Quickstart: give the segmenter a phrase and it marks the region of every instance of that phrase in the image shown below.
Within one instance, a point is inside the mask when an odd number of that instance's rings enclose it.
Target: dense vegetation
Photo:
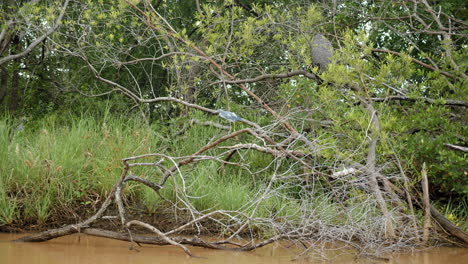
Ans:
[[[195,213],[221,209],[235,211],[271,221],[299,223],[304,212],[318,212],[324,226],[347,225],[364,227],[375,219],[383,220],[387,229],[390,215],[403,213],[390,186],[398,186],[420,199],[422,170],[428,173],[431,199],[447,218],[465,230],[468,216],[467,107],[467,13],[462,1],[294,1],[243,1],[237,0],[215,1],[31,1],[7,0],[0,3],[0,107],[4,112],[0,120],[0,226],[42,225],[54,220],[69,221],[86,212],[91,213],[103,200],[122,171],[122,158],[150,153],[162,153],[172,158],[160,163],[169,168],[173,157],[188,156],[219,138],[250,126],[257,129],[258,134],[236,136],[205,153],[204,161],[184,168],[160,192],[162,199],[150,189],[134,185],[125,188],[126,203],[141,206],[150,214],[164,207],[187,207]],[[331,42],[333,55],[328,65],[319,65],[311,52],[313,40],[319,33]],[[165,169],[142,167],[131,172],[157,182]],[[219,117],[218,108],[236,113],[248,122],[231,123]],[[264,221],[251,227],[266,236],[279,231]],[[258,208],[250,200],[265,189],[275,191],[261,198]],[[238,145],[249,143],[270,148],[261,152]],[[417,225],[422,225],[422,212],[416,211]],[[341,207],[352,208],[346,216],[340,215]],[[362,173],[346,173],[352,169]],[[371,178],[376,176],[375,189]]]

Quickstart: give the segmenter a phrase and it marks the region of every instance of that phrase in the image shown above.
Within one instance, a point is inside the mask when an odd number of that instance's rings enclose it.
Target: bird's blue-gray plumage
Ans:
[[[330,62],[330,59],[333,53],[332,46],[331,42],[321,34],[318,34],[313,37],[312,41],[311,56],[313,65],[319,67],[319,72],[323,72],[327,67]]]
[[[221,109],[218,109],[218,115],[222,118],[228,120],[230,122],[234,122],[244,120],[233,112],[226,111]]]

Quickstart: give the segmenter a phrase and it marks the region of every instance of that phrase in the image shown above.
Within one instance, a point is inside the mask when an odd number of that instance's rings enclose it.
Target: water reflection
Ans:
[[[318,261],[304,260],[291,262],[293,255],[291,250],[277,244],[273,245],[251,252],[232,252],[195,248],[191,248],[192,253],[203,258],[190,258],[179,248],[171,246],[161,246],[143,245],[139,252],[129,250],[130,243],[126,242],[94,237],[83,235],[74,235],[60,238],[42,243],[12,243],[8,241],[21,236],[17,234],[0,234],[0,263],[12,263],[16,264],[31,263],[56,264],[61,263],[100,263],[119,264],[174,263],[202,263],[206,264],[215,263],[252,263],[265,264],[288,263],[323,263]],[[452,248],[437,248],[417,253],[401,253],[392,255],[390,263],[431,264],[458,264],[468,264],[468,249]],[[341,252],[341,257],[330,263],[376,263],[375,261],[365,260],[354,261]]]

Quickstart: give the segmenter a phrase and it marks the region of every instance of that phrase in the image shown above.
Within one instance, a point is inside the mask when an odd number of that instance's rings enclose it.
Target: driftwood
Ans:
[[[221,214],[229,216],[229,212],[221,211],[217,211],[202,215],[202,216],[171,231],[164,233],[160,231],[155,227],[143,222],[136,220],[127,221],[126,216],[126,211],[121,198],[124,185],[128,182],[133,181],[143,184],[151,188],[157,192],[162,188],[167,179],[171,176],[183,166],[195,161],[199,155],[225,141],[244,133],[249,133],[255,136],[259,137],[257,133],[251,129],[247,128],[229,134],[203,147],[188,157],[179,161],[162,176],[159,185],[148,180],[132,174],[128,174],[129,168],[137,166],[160,166],[159,162],[151,163],[128,163],[138,159],[152,157],[160,157],[173,159],[163,154],[147,154],[123,159],[124,167],[122,174],[116,184],[109,193],[105,201],[95,215],[82,222],[60,228],[50,230],[16,239],[15,242],[41,242],[60,237],[77,233],[83,233],[91,235],[135,242],[163,245],[171,244],[181,247],[188,255],[194,256],[184,245],[200,246],[208,248],[232,250],[251,250],[274,242],[287,236],[291,237],[294,235],[286,234],[273,237],[257,243],[251,243],[235,248],[223,247],[222,244],[237,244],[229,240],[222,242],[208,242],[198,238],[173,238],[169,236],[199,222],[216,214]],[[106,230],[91,228],[91,225],[97,220],[101,218],[112,202],[116,202],[122,226],[128,228],[128,233],[122,233]],[[154,232],[159,237],[146,237],[134,234],[129,230],[134,225],[138,225]],[[238,216],[240,212],[232,212]],[[240,232],[243,228],[240,228],[236,231]]]
[[[459,228],[449,220],[433,206],[434,205],[429,204],[430,216],[444,229],[451,235],[456,238],[463,242],[465,247],[468,247],[468,233]],[[395,191],[402,199],[407,199],[409,206],[410,204],[413,209],[412,205],[416,206],[423,210],[425,209],[423,199],[415,197],[405,190],[391,183],[389,183],[391,189]],[[363,171],[364,170],[364,166],[355,163],[350,167],[344,170],[337,172],[341,177]],[[345,172],[349,172],[346,175]]]
[[[468,247],[468,234],[459,228],[455,225],[442,214],[434,207],[431,204],[430,208],[431,216],[446,230],[453,236],[459,239],[463,242],[465,243],[465,247]]]

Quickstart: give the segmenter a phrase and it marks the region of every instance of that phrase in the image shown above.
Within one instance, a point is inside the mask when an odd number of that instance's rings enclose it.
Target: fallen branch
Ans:
[[[468,248],[468,233],[459,228],[449,220],[442,214],[432,205],[430,205],[430,209],[431,215],[440,225],[440,226],[446,230],[453,236],[464,242]],[[407,194],[401,189],[393,184],[390,183],[390,187],[401,197],[405,197]],[[417,206],[422,209],[424,209],[422,200],[409,195],[413,204]]]
[[[139,182],[149,187],[155,191],[157,192],[158,191],[163,188],[163,187],[146,179],[133,175],[127,175],[124,180],[124,182],[130,181],[134,181]],[[154,163],[153,164],[154,166]]]
[[[431,204],[430,208],[431,216],[445,229],[452,235],[465,243],[465,247],[468,247],[468,233],[459,228],[449,220],[442,214],[433,206]]]
[[[164,185],[169,176],[177,170],[182,166],[186,165],[193,161],[196,157],[197,156],[210,149],[231,138],[233,138],[241,134],[245,133],[256,134],[249,128],[245,128],[224,136],[213,142],[209,144],[204,146],[190,156],[190,157],[179,162],[174,166],[167,172],[162,176],[159,182],[159,185],[162,186]]]
[[[77,224],[68,225],[61,228],[53,229],[42,232],[36,234],[30,235],[14,240],[14,242],[41,242],[67,235],[80,232],[82,228],[85,228],[89,226],[94,222],[101,217],[113,200],[114,199],[114,195],[117,189],[122,183],[128,171],[128,166],[124,160],[124,168],[121,175],[119,179],[109,193],[106,199],[97,212],[92,216],[86,220]]]
[[[145,228],[153,232],[163,239],[166,242],[172,245],[177,246],[183,249],[186,254],[192,257],[194,257],[194,256],[188,248],[181,244],[177,242],[176,242],[167,236],[156,228],[151,225],[148,224],[137,220],[132,220],[125,225],[129,228],[133,225],[137,225]]]
[[[468,152],[468,148],[466,147],[461,146],[452,144],[444,143],[444,147],[445,145],[446,147],[454,150],[461,151],[466,153]]]
[[[266,147],[263,147],[253,143],[248,143],[250,144],[237,144],[232,146],[220,147],[218,148],[223,149],[235,150],[238,149],[254,149],[261,152],[265,153],[270,154],[277,157],[288,157],[292,155],[296,156],[297,157],[301,157],[308,156],[304,153],[299,151],[291,151],[287,150],[281,151]]]
[[[100,229],[96,228],[84,228],[81,233],[93,236],[101,237],[118,240],[131,242],[131,241],[142,244],[163,245],[172,245],[161,237],[139,235],[137,234],[133,234],[131,239],[128,233],[124,233],[107,230]],[[171,237],[171,240],[179,244],[183,245],[187,245],[206,248],[212,249],[227,250],[236,250],[230,248],[224,247],[212,242],[205,241],[197,237],[190,237],[192,238],[184,237]]]

